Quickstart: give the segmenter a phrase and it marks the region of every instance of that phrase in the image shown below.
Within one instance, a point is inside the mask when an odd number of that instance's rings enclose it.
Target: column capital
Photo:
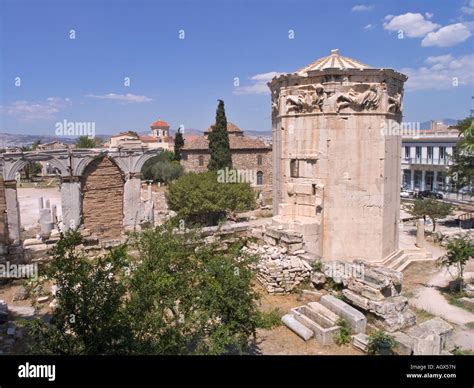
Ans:
[[[81,178],[77,176],[63,176],[65,177],[61,177],[60,180],[61,184],[64,183],[71,183],[80,182],[80,180]]]

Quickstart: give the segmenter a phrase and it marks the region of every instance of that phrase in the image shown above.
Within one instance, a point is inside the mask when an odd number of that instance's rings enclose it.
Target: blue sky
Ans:
[[[446,1],[351,1],[339,0],[325,1],[275,0],[123,1],[101,0],[90,1],[0,0],[1,36],[0,80],[1,132],[53,135],[56,122],[65,120],[95,122],[97,134],[111,134],[125,130],[148,131],[151,122],[161,117],[176,127],[204,129],[213,122],[218,98],[225,100],[228,119],[245,130],[271,130],[270,98],[265,84],[273,72],[292,72],[339,47],[340,53],[376,67],[394,68],[409,75],[404,102],[404,121],[467,117],[472,106],[474,75],[473,32],[474,0]],[[130,86],[124,86],[125,77],[130,77]],[[71,30],[75,31],[75,39],[70,39]],[[289,39],[292,29],[295,39]],[[234,85],[237,76],[240,86]]]

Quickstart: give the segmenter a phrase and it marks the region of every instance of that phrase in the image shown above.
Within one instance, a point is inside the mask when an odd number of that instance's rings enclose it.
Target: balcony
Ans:
[[[405,164],[420,165],[431,165],[448,166],[452,165],[452,160],[448,158],[440,158],[436,159],[432,158],[403,158],[401,162]]]

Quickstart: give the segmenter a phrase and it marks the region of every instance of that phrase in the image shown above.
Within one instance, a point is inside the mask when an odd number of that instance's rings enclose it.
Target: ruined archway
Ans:
[[[123,225],[124,214],[123,209],[124,181],[121,170],[110,158],[103,156],[94,160],[87,165],[81,178],[82,194],[83,198],[82,207],[83,223],[85,228],[102,239],[115,239],[120,237]]]

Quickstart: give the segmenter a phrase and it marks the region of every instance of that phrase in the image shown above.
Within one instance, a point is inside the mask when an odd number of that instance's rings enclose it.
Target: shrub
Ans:
[[[340,346],[349,343],[351,339],[350,334],[349,326],[346,320],[342,318],[339,318],[336,323],[339,328],[339,330],[337,334],[335,334],[334,341],[336,344]]]
[[[179,217],[193,224],[210,225],[215,225],[225,217],[227,211],[241,211],[250,210],[255,208],[255,194],[249,183],[218,183],[216,172],[208,172],[199,174],[193,173],[185,174],[174,182],[170,184],[169,190],[166,194],[166,199],[170,209],[176,211]]]
[[[380,330],[369,335],[368,348],[368,353],[378,355],[386,355],[391,354],[392,349],[396,343],[394,337],[387,334],[384,331]]]

